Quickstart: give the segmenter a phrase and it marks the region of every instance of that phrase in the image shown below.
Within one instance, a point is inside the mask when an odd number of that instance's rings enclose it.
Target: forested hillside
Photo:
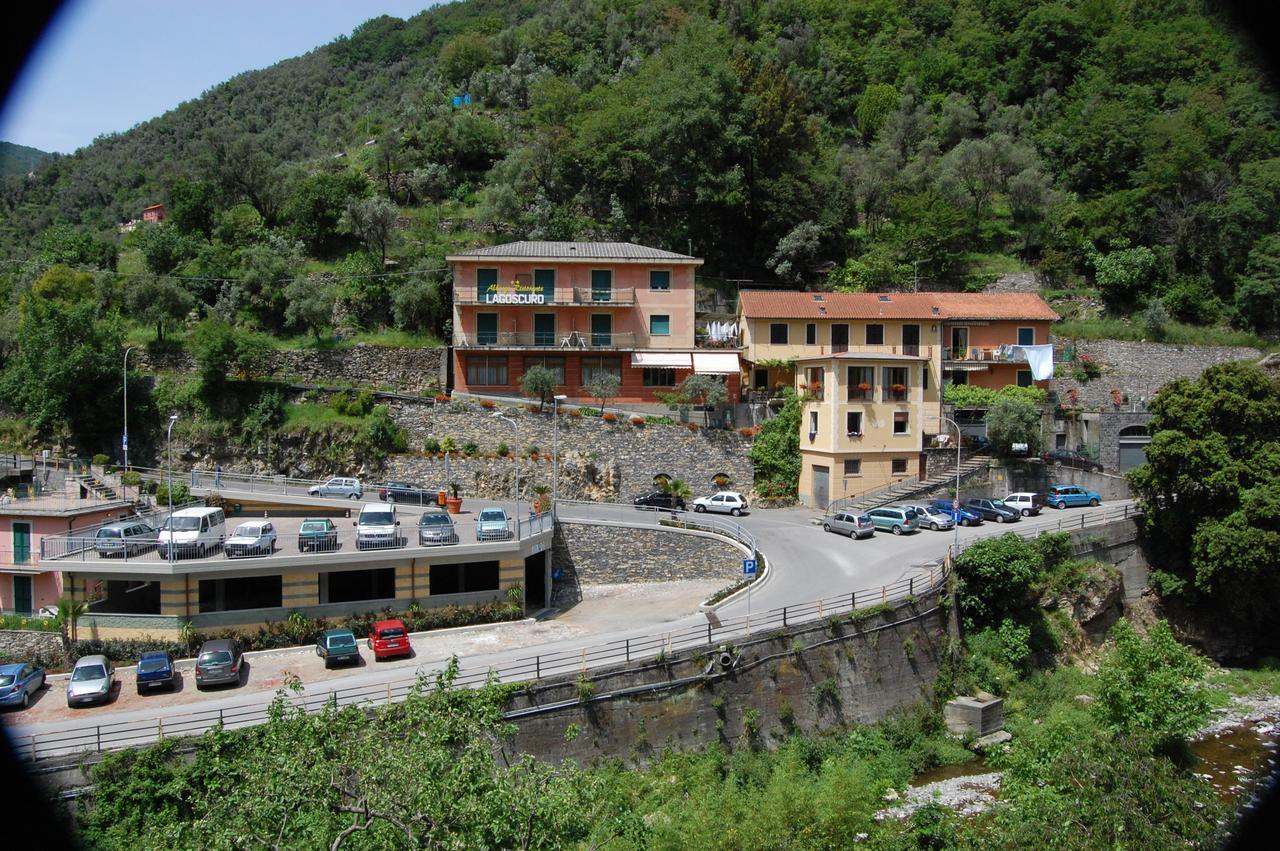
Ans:
[[[0,141],[0,175],[25,175],[33,170],[44,159],[51,155],[47,153],[30,147]]]
[[[42,165],[33,178],[7,176],[0,194],[0,244],[8,315],[0,324],[0,350],[17,348],[23,296],[53,263],[97,275],[87,287],[100,320],[119,310],[152,341],[207,315],[271,334],[321,335],[330,327],[443,334],[449,283],[441,259],[450,248],[525,237],[628,239],[704,256],[706,275],[866,289],[910,286],[914,273],[942,285],[981,287],[1001,272],[1036,268],[1051,287],[1100,296],[1111,312],[1273,331],[1280,326],[1280,135],[1276,95],[1246,44],[1204,3],[1193,0],[1042,2],[983,0],[853,3],[836,0],[554,0],[548,3],[471,0],[431,9],[407,21],[375,18],[345,38],[263,71],[243,74],[154,120]],[[165,224],[119,230],[152,202],[169,206]]]

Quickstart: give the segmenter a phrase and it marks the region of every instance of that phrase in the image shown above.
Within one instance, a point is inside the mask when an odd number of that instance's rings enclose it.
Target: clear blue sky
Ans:
[[[98,135],[123,131],[163,113],[242,72],[263,68],[304,53],[349,33],[363,21],[386,14],[405,20],[440,0],[69,0],[51,23],[0,111],[0,139],[50,152],[69,153],[92,142]]]

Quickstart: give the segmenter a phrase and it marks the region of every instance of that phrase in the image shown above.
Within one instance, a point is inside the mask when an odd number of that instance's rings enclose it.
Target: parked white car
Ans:
[[[741,493],[730,491],[724,491],[709,496],[696,499],[693,503],[693,511],[698,512],[713,512],[728,513],[734,516],[739,516],[750,508],[746,499]]]
[[[1043,497],[1039,494],[1031,492],[1014,492],[1004,496],[1002,500],[1008,507],[1019,510],[1023,517],[1038,515],[1044,503]]]
[[[271,555],[275,548],[277,533],[273,523],[268,520],[257,520],[240,523],[223,545],[224,555],[228,558],[262,556]]]
[[[222,545],[226,537],[225,515],[222,508],[208,507],[195,507],[179,510],[166,518],[157,535],[157,549],[166,560],[173,556],[193,555],[202,558],[208,552]]]
[[[370,503],[363,507],[356,522],[356,549],[385,549],[399,547],[400,543],[396,508],[394,504]]]

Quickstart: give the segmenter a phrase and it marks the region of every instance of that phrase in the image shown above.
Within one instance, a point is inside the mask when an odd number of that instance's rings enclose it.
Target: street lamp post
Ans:
[[[957,421],[944,416],[939,416],[939,420],[949,424],[954,427],[956,434],[956,449],[957,453],[956,470],[956,480],[955,493],[953,505],[956,509],[953,513],[953,526],[954,534],[953,555],[958,552],[958,539],[960,524],[959,510],[960,498],[961,472],[961,431]]]
[[[553,527],[556,518],[558,490],[558,402],[567,400],[567,395],[553,395],[553,472],[552,495],[552,505]]]
[[[128,357],[131,351],[135,350],[137,346],[130,346],[124,351],[122,371],[123,403],[123,423],[122,442],[124,469],[129,471],[128,419],[127,372]]]
[[[517,540],[520,536],[521,506],[519,484],[519,470],[517,466],[513,484],[515,502],[516,524],[516,532]],[[495,411],[492,416],[495,418],[503,420],[510,424],[513,428],[518,456],[519,435],[518,423],[513,419]]]
[[[175,537],[172,519],[173,515],[172,466],[171,441],[172,429],[178,418],[178,414],[172,414],[169,419],[166,435],[167,475],[168,518],[166,522],[169,533],[169,538],[167,550],[167,560],[171,566],[174,560]]]

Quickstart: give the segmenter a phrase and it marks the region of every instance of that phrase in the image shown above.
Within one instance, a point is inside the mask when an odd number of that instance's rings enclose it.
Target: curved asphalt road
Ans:
[[[827,533],[809,521],[818,514],[810,509],[760,510],[735,520],[756,537],[757,547],[769,558],[769,574],[747,595],[739,594],[719,606],[713,616],[699,612],[674,620],[460,658],[460,678],[474,682],[492,669],[504,671],[506,681],[535,678],[535,663],[542,676],[621,662],[624,642],[648,643],[651,649],[635,653],[640,658],[656,656],[652,643],[666,634],[707,629],[709,620],[728,621],[751,614],[753,619],[765,611],[859,590],[872,590],[913,576],[927,579],[930,567],[943,557],[957,536],[952,532],[923,531],[899,538],[883,532],[861,541]],[[195,734],[215,725],[222,710],[227,728],[260,722],[274,695],[271,691],[205,693],[198,702],[128,711],[112,711],[109,706],[94,709],[77,719],[28,725],[13,723],[4,726],[24,754],[34,736],[41,756],[96,748],[100,737],[101,748],[138,744],[155,739],[160,720],[168,733]],[[413,667],[358,667],[342,678],[307,684],[296,698],[314,706],[336,689],[341,704],[385,700],[388,693],[400,697],[420,673],[431,675],[448,663],[448,658],[432,658],[428,647]],[[1017,530],[1023,534],[1092,525],[1132,502],[1112,502],[1100,507],[1053,511],[1012,524],[987,523],[958,531],[960,543]],[[577,504],[560,509],[563,520],[655,522],[652,514],[618,506]],[[583,657],[582,650],[616,643],[616,657],[597,661]],[[63,738],[78,730],[85,736],[73,743]],[[705,644],[705,633],[699,641],[691,635],[686,644]]]

